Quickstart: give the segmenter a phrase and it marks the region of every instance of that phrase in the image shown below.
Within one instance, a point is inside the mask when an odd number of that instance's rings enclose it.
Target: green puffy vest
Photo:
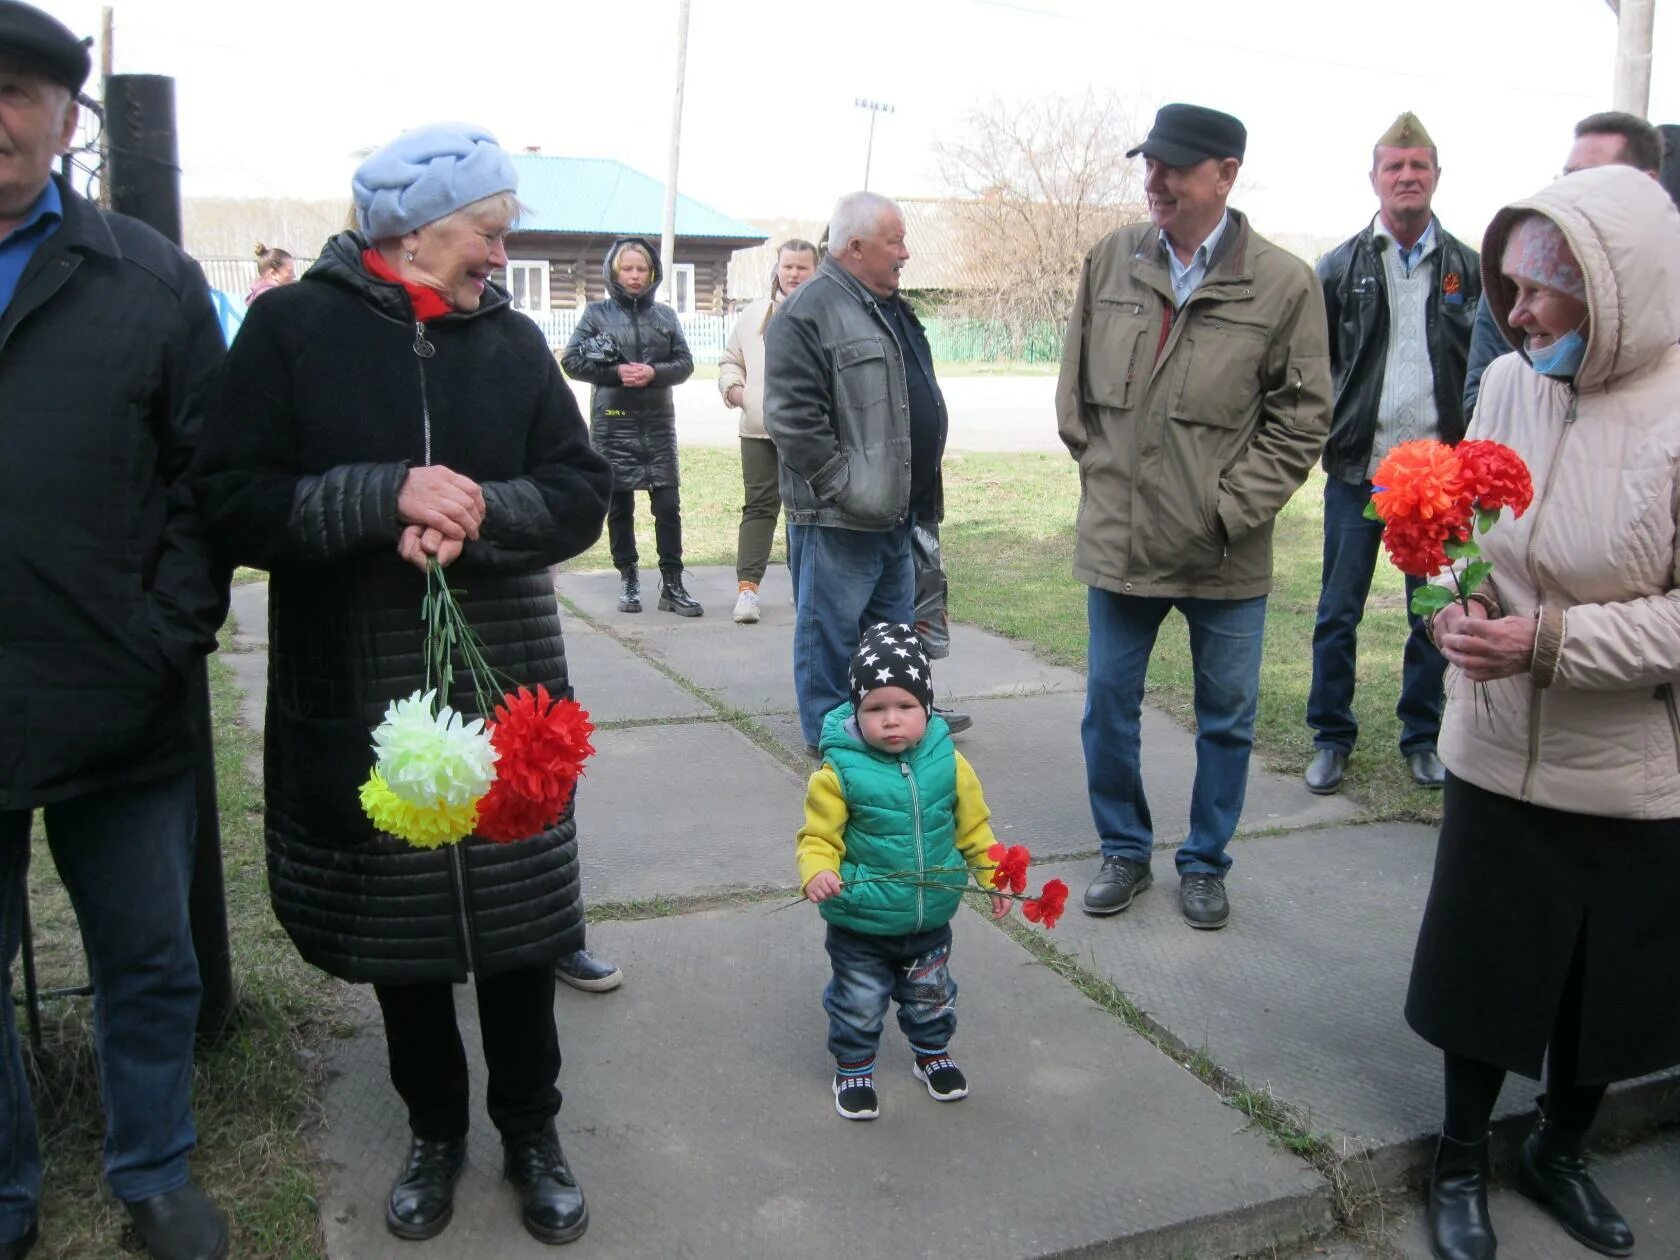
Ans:
[[[881,880],[850,887],[819,905],[820,913],[831,923],[863,934],[904,935],[938,928],[951,920],[959,906],[962,888],[971,881],[964,860],[955,845],[956,755],[945,721],[934,716],[918,746],[897,757],[867,746],[851,725],[853,706],[847,702],[826,717],[819,748],[838,774],[849,817],[844,834],[845,852],[839,872],[842,881],[900,871],[929,871],[923,878],[942,887],[919,887],[915,881]]]

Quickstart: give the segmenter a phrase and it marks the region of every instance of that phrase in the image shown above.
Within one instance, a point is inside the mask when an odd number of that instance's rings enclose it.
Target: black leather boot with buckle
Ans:
[[[582,1236],[588,1226],[588,1213],[583,1194],[564,1157],[554,1126],[550,1124],[532,1133],[504,1139],[504,1175],[523,1192],[522,1221],[529,1233],[544,1243],[559,1244],[570,1242]]]
[[[666,572],[662,570],[658,607],[659,611],[668,611],[684,617],[698,617],[703,615],[703,607],[683,587],[681,571]]]
[[[1487,1136],[1475,1143],[1463,1143],[1441,1134],[1428,1197],[1428,1225],[1433,1254],[1441,1260],[1493,1260],[1497,1253],[1497,1240],[1492,1229],[1487,1202],[1489,1174],[1489,1146]]]
[[[1634,1251],[1634,1236],[1624,1217],[1608,1200],[1590,1175],[1581,1153],[1584,1134],[1561,1129],[1542,1116],[1536,1129],[1523,1143],[1518,1156],[1515,1183],[1520,1192],[1546,1209],[1578,1243],[1609,1256],[1627,1256]]]

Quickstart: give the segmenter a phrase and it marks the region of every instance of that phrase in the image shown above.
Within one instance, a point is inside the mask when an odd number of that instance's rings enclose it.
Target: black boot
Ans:
[[[1485,1136],[1477,1143],[1461,1143],[1443,1134],[1440,1139],[1428,1197],[1428,1226],[1433,1254],[1441,1260],[1491,1260],[1497,1254],[1497,1241],[1491,1226],[1487,1203],[1489,1172],[1488,1140]]]
[[[635,567],[628,567],[620,570],[621,578],[621,589],[617,607],[620,613],[640,613],[642,609],[640,598],[639,573]]]
[[[1535,1131],[1524,1141],[1518,1156],[1515,1184],[1522,1193],[1548,1210],[1562,1225],[1566,1232],[1582,1245],[1610,1256],[1627,1256],[1634,1250],[1634,1237],[1626,1221],[1602,1193],[1590,1175],[1581,1154],[1583,1134],[1555,1127],[1543,1115]]]
[[[573,1241],[582,1236],[588,1226],[588,1213],[583,1194],[563,1155],[553,1122],[535,1132],[504,1140],[504,1173],[523,1193],[522,1221],[529,1233],[544,1243],[559,1244]]]
[[[683,587],[680,570],[670,572],[662,571],[658,607],[659,611],[668,611],[684,617],[698,617],[703,615],[703,608]]]
[[[159,1260],[224,1260],[229,1250],[229,1230],[225,1216],[194,1182],[190,1181],[175,1190],[146,1199],[125,1203],[133,1226],[143,1242],[146,1254]]]
[[[430,1140],[414,1137],[404,1169],[390,1191],[387,1210],[387,1225],[391,1234],[407,1240],[426,1240],[440,1234],[452,1219],[454,1187],[465,1165],[466,1140]]]

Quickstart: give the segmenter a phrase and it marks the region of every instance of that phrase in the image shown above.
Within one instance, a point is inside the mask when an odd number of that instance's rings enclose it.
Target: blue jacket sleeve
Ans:
[[[1469,350],[1463,405],[1463,414],[1467,427],[1472,416],[1479,393],[1480,381],[1487,367],[1494,359],[1511,352],[1511,348],[1500,331],[1484,293],[1479,303]]]

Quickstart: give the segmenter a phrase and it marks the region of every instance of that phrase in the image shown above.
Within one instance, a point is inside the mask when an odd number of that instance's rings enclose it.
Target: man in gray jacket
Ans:
[[[900,271],[909,257],[903,216],[894,201],[860,191],[841,198],[829,223],[829,251],[814,276],[788,297],[766,332],[765,427],[781,459],[780,487],[789,525],[789,552],[797,604],[793,662],[801,728],[814,756],[825,715],[848,698],[848,667],[863,625],[912,622],[915,595],[909,532],[915,519],[937,522],[942,514],[941,462],[948,420],[922,325],[898,293]]]

